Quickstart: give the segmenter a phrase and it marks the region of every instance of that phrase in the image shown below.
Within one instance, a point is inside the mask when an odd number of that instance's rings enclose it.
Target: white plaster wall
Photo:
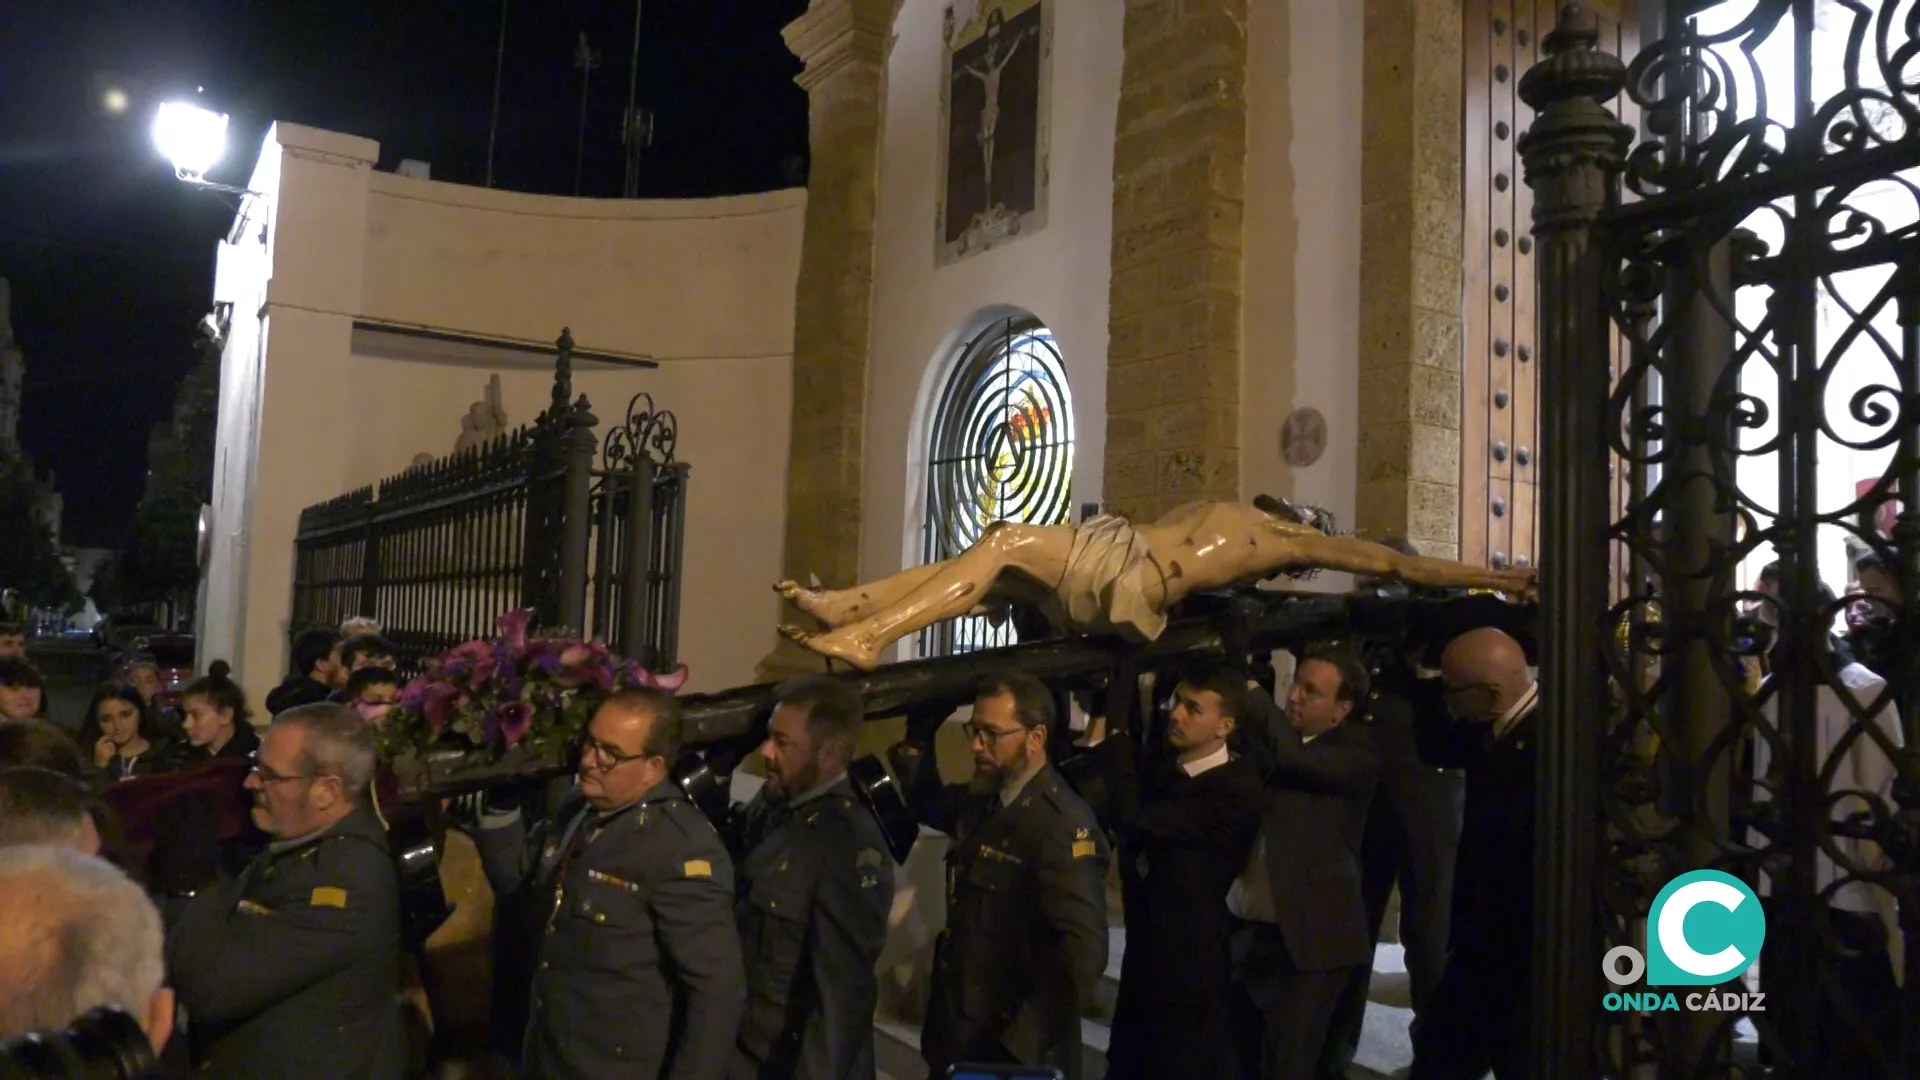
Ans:
[[[1072,505],[1099,500],[1104,439],[1114,135],[1122,56],[1121,5],[1073,0],[1055,5],[1051,105],[1050,190],[1047,228],[1037,233],[938,270],[934,267],[943,12],[946,0],[906,0],[895,24],[896,38],[889,57],[877,221],[866,435],[861,573],[868,581],[918,561],[926,453],[920,421],[943,384],[953,348],[995,312],[1013,306],[1032,312],[1053,330],[1064,359],[1073,401],[1076,442]]]
[[[682,602],[682,653],[700,690],[750,681],[755,663],[773,644],[778,604],[768,585],[779,576],[790,385],[794,287],[805,201],[801,191],[719,200],[601,202],[484,191],[372,173],[378,145],[346,136],[280,124],[269,136],[253,188],[267,193],[268,249],[256,302],[237,303],[222,370],[215,544],[202,619],[203,659],[227,657],[257,699],[285,673],[294,533],[301,508],[400,471],[418,454],[450,451],[461,416],[498,371],[511,423],[527,423],[548,402],[551,361],[431,344],[404,352],[354,345],[356,319],[471,335],[547,343],[570,325],[580,348],[662,359],[653,371],[580,363],[574,392],[589,394],[605,430],[642,388],[680,419],[680,457],[692,463]]]
[[[1241,498],[1265,492],[1331,509],[1344,529],[1351,529],[1356,509],[1358,401],[1361,92],[1364,4],[1322,0],[1249,4],[1247,60],[1248,137],[1244,216],[1243,377],[1241,407]],[[1327,418],[1328,443],[1319,461],[1302,469],[1289,468],[1280,453],[1280,427],[1292,408],[1316,407]],[[1285,587],[1334,590],[1350,588],[1349,575],[1328,573]]]

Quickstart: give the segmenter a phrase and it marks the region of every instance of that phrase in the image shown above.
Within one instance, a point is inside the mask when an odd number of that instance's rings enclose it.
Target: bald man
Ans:
[[[62,1030],[96,1007],[111,1006],[124,1010],[139,1023],[157,1054],[171,1036],[175,994],[164,986],[163,935],[160,914],[138,885],[105,861],[61,845],[25,845],[0,850],[0,941],[0,1039],[26,1033]]]
[[[1533,855],[1538,691],[1520,643],[1498,629],[1469,630],[1449,643],[1442,656],[1443,695],[1452,719],[1429,723],[1422,732],[1421,753],[1432,765],[1466,768],[1465,811],[1456,867],[1448,963],[1416,1034],[1413,1080],[1477,1080],[1491,1068],[1498,1080],[1524,1078],[1533,912]]]

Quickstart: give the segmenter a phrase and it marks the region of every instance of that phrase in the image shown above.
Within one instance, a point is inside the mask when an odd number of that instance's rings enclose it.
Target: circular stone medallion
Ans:
[[[1281,430],[1281,449],[1284,460],[1292,467],[1303,468],[1314,464],[1324,452],[1328,433],[1325,418],[1318,410],[1311,407],[1294,409],[1284,420]]]

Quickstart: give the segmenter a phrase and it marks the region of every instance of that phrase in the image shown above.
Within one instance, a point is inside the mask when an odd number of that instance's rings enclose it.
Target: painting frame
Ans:
[[[1047,225],[1050,179],[1050,139],[1052,94],[1053,0],[951,0],[943,15],[940,75],[940,126],[937,136],[935,266],[943,267],[1043,230]],[[956,124],[956,101],[962,111]]]

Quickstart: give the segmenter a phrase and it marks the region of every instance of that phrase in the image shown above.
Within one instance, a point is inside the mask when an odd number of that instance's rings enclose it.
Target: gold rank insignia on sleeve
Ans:
[[[882,864],[882,855],[877,849],[863,849],[856,856],[856,868],[862,869],[871,868],[879,868]]]
[[[1076,860],[1086,858],[1091,858],[1097,856],[1097,846],[1090,838],[1090,830],[1086,828],[1078,828],[1071,849],[1072,858]]]
[[[236,909],[238,913],[253,916],[266,916],[272,914],[272,910],[264,905],[252,900],[243,899],[238,902]]]
[[[686,878],[712,878],[712,868],[709,860],[689,860],[684,863],[683,873]]]
[[[329,907],[341,909],[345,909],[347,905],[347,891],[338,887],[323,886],[313,889],[310,899],[310,905],[314,907]]]

